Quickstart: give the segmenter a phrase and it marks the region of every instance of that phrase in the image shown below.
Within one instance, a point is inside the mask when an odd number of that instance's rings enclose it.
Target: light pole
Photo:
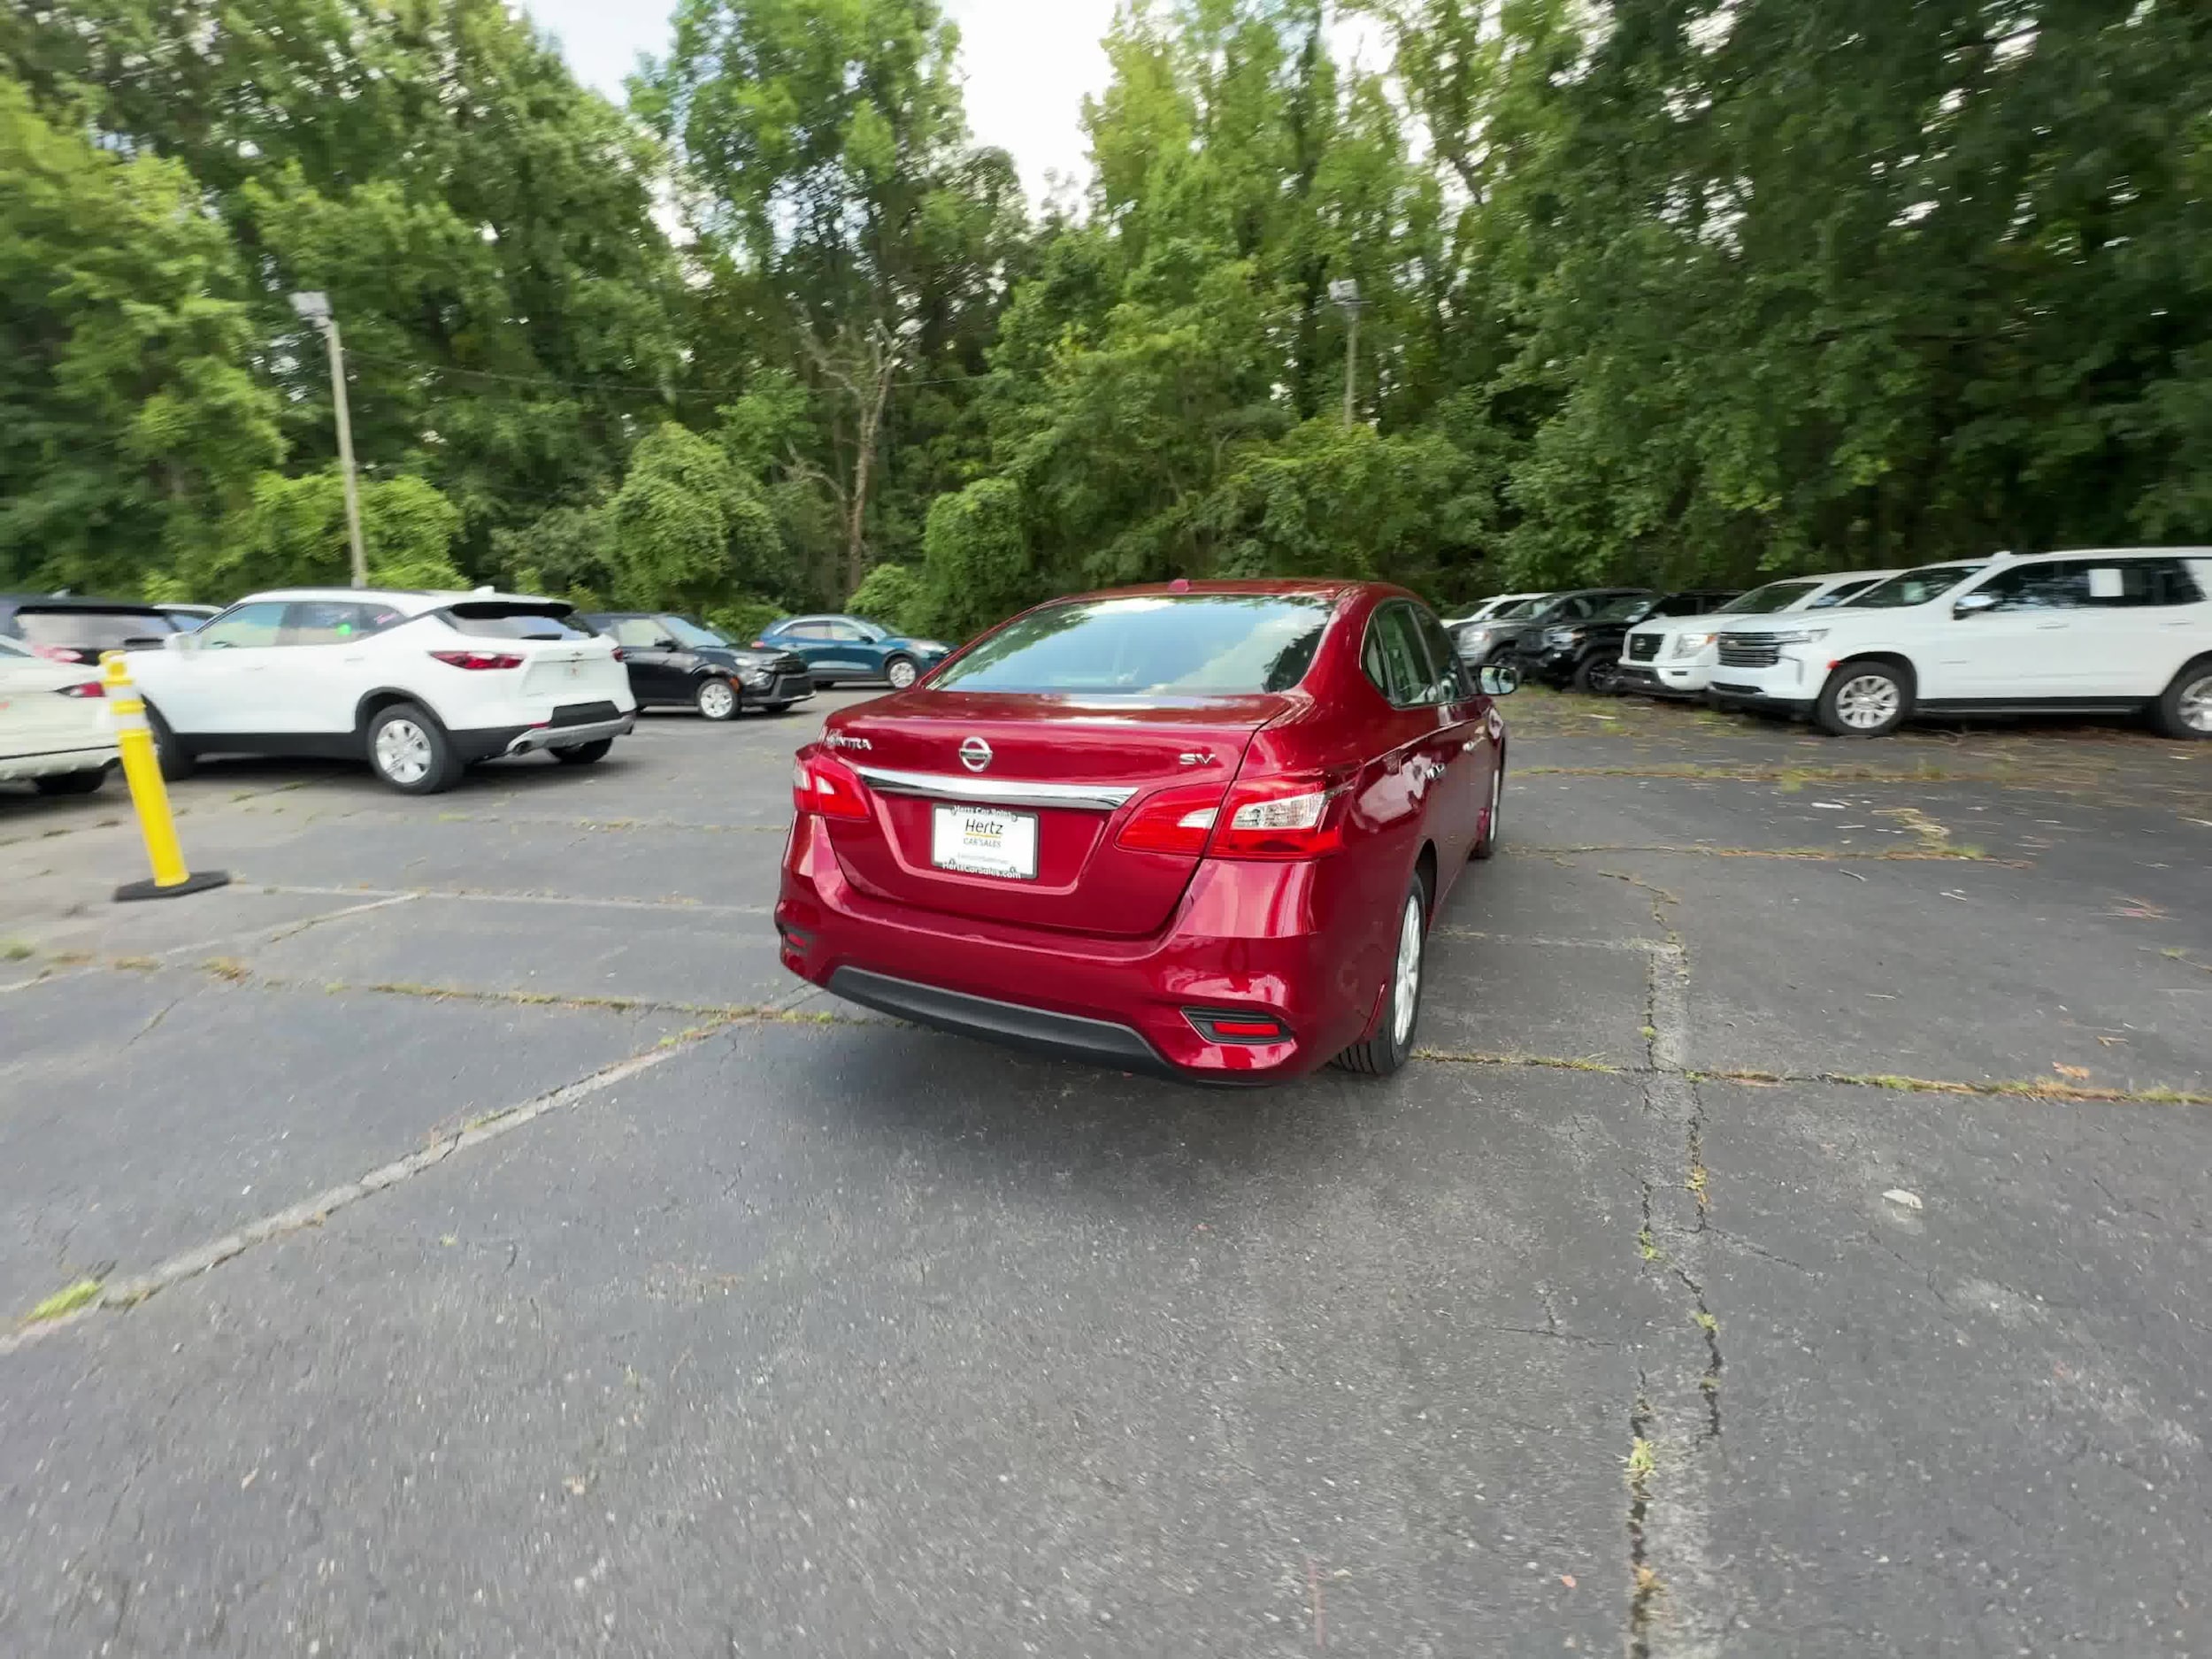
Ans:
[[[1348,329],[1343,422],[1348,428],[1356,423],[1356,364],[1360,316],[1363,307],[1356,280],[1348,278],[1332,280],[1329,288],[1329,298],[1345,313]]]
[[[320,291],[293,292],[289,301],[296,314],[322,331],[327,348],[351,561],[351,587],[361,589],[368,585],[359,511],[341,334],[326,294]]]

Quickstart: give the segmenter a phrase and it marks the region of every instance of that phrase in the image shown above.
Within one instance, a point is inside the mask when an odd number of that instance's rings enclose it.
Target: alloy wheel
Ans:
[[[892,663],[887,670],[887,679],[893,688],[902,690],[910,687],[918,677],[918,670],[912,662],[899,660]]]
[[[1393,1034],[1394,1043],[1402,1048],[1409,1039],[1417,1007],[1422,968],[1423,921],[1420,895],[1417,892],[1409,895],[1403,915],[1394,977]]]
[[[2178,700],[2178,712],[2182,723],[2196,733],[2212,733],[2212,673],[2198,679],[2183,688]]]
[[[727,681],[718,679],[704,680],[699,688],[696,700],[700,712],[709,719],[719,720],[727,718],[735,710],[736,695]]]
[[[429,772],[434,760],[429,735],[413,721],[402,718],[387,721],[378,732],[375,745],[377,769],[394,783],[404,785],[417,784]]]
[[[1896,680],[1881,674],[1859,674],[1845,683],[1836,696],[1836,711],[1840,721],[1855,729],[1871,732],[1896,719],[1901,706],[1901,694]]]

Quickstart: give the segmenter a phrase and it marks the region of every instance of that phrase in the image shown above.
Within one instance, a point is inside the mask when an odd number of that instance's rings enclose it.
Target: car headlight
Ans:
[[[1773,643],[1779,644],[1801,644],[1816,642],[1826,638],[1830,631],[1826,628],[1800,628],[1775,633],[1770,637]]]
[[[762,687],[771,683],[772,675],[767,667],[755,664],[741,666],[738,672],[742,683],[749,687]]]
[[[1693,656],[1712,643],[1718,636],[1710,632],[1699,634],[1685,633],[1677,635],[1672,655],[1678,657]]]
[[[950,648],[944,643],[930,640],[912,641],[915,649],[924,653],[948,654]]]
[[[1548,631],[1544,637],[1546,644],[1555,647],[1570,645],[1578,642],[1583,636],[1582,631],[1574,629],[1553,629]]]

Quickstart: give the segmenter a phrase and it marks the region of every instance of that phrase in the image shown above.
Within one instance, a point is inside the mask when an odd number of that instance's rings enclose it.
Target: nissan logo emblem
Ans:
[[[958,750],[960,760],[970,772],[981,772],[990,765],[993,758],[993,751],[987,742],[979,737],[972,736],[964,741]]]

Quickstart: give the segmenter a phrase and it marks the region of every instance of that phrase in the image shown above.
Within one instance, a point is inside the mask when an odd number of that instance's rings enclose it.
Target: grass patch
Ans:
[[[36,954],[35,947],[19,938],[0,941],[0,960],[13,962],[26,960]]]
[[[1421,1048],[1415,1050],[1412,1057],[1438,1063],[1555,1069],[1611,1075],[1625,1075],[1629,1068],[1592,1058]]]
[[[204,971],[228,982],[238,983],[250,978],[250,970],[246,964],[232,957],[218,956],[206,959],[201,965]]]
[[[34,1325],[62,1318],[83,1308],[96,1300],[101,1292],[101,1280],[87,1277],[77,1281],[42,1301],[24,1317],[23,1324]]]

